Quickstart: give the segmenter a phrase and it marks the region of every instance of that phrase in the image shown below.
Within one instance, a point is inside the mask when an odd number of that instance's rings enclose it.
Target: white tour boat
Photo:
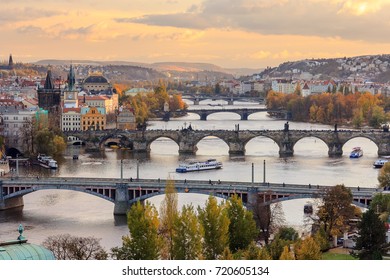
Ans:
[[[45,154],[38,154],[37,159],[39,165],[45,168],[53,169],[57,169],[58,167],[57,161],[55,161],[52,157],[44,155]]]
[[[381,168],[385,165],[384,164],[390,161],[390,158],[388,157],[384,157],[386,158],[383,158],[376,160],[373,164],[374,167],[377,168]]]
[[[207,170],[218,169],[222,168],[222,162],[220,162],[215,159],[209,159],[209,160],[202,162],[191,162],[187,164],[180,164],[178,168],[176,168],[176,172],[181,173],[183,173],[195,171],[200,171]]]

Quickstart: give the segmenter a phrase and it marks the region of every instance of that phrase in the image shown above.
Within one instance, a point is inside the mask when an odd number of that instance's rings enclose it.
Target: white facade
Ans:
[[[61,130],[64,131],[74,131],[81,130],[81,116],[80,109],[78,108],[72,108],[68,109],[64,109],[61,119]]]

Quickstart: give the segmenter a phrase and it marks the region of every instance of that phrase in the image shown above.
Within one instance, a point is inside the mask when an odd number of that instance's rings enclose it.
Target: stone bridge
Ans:
[[[164,194],[167,181],[158,179],[147,179],[131,180],[103,178],[50,177],[46,178],[19,177],[0,180],[0,210],[23,206],[23,196],[36,191],[53,189],[58,190],[69,190],[82,192],[96,196],[114,203],[114,214],[124,215],[132,204],[138,201],[143,201],[151,197]],[[264,205],[270,204],[287,200],[305,198],[315,198],[322,197],[325,190],[332,186],[309,185],[270,183],[260,183],[223,181],[217,182],[186,180],[175,180],[175,187],[179,193],[195,193],[207,195],[211,195],[224,198],[228,198],[235,194],[239,196],[247,207],[251,207],[255,203],[260,203]],[[364,207],[368,206],[373,196],[378,192],[375,188],[350,187],[353,197],[354,204]]]
[[[112,142],[114,138],[121,147],[126,147],[131,149],[135,152],[149,152],[152,143],[159,138],[168,138],[174,141],[178,145],[180,154],[195,154],[197,150],[197,144],[203,139],[210,136],[219,138],[226,143],[229,149],[229,154],[236,155],[245,155],[245,146],[251,140],[257,137],[265,137],[274,141],[279,148],[279,155],[283,157],[286,156],[293,156],[295,143],[304,138],[313,137],[320,139],[327,145],[329,156],[341,156],[343,153],[343,146],[350,140],[359,137],[367,138],[377,145],[379,156],[390,156],[390,133],[379,130],[290,130],[202,130],[181,129],[183,130],[156,130],[134,131],[109,130],[93,131],[73,131],[63,132],[68,136],[72,136],[77,137],[84,142],[89,150],[103,149],[107,140]]]
[[[283,119],[286,119],[287,115],[287,111],[279,110],[270,110],[266,108],[249,108],[251,109],[245,108],[223,108],[219,109],[189,109],[185,111],[188,113],[194,113],[199,115],[200,116],[200,120],[207,120],[207,117],[212,114],[216,113],[225,112],[230,112],[238,114],[240,116],[241,120],[248,120],[249,115],[260,112],[267,112],[272,115],[273,114],[284,115]]]
[[[255,102],[261,104],[265,104],[265,99],[261,97],[243,96],[218,96],[200,95],[192,94],[194,95],[188,94],[183,94],[182,98],[193,101],[195,106],[196,105],[200,105],[199,104],[200,101],[209,99],[214,100],[220,100],[227,101],[229,105],[233,105],[235,100],[236,101],[240,101]]]

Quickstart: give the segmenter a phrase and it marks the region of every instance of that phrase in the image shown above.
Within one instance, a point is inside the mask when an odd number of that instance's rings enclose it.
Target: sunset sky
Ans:
[[[42,59],[66,59],[117,60],[152,63],[173,61],[213,63],[223,67],[234,68],[262,68],[268,66],[276,66],[283,61],[293,61],[308,58],[327,58],[373,54],[390,54],[390,0],[193,0],[116,0],[104,1],[74,0],[1,0],[0,13],[0,60],[6,60],[11,52],[16,62],[32,62]]]

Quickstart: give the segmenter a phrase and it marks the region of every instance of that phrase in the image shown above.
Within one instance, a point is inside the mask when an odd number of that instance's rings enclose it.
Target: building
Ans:
[[[104,108],[96,107],[82,107],[81,110],[81,129],[82,131],[91,130],[104,130],[106,126],[106,117],[105,110]]]
[[[5,140],[5,144],[7,148],[13,147],[22,150],[27,150],[30,143],[30,137],[28,137],[29,131],[31,127],[36,120],[37,115],[37,111],[25,109],[23,105],[8,106],[6,105],[4,106],[0,106],[0,115],[3,121],[2,127],[0,130],[3,134]]]
[[[118,113],[117,118],[116,128],[120,130],[136,130],[136,121],[134,113],[132,109],[128,108],[120,108]]]
[[[55,257],[53,253],[45,247],[29,243],[27,239],[22,235],[24,230],[23,226],[19,224],[18,232],[19,230],[19,235],[16,240],[6,241],[0,241],[0,260],[55,260]]]
[[[81,108],[63,108],[61,119],[61,130],[64,131],[76,131],[81,130]]]
[[[75,90],[75,85],[76,81],[73,67],[71,64],[70,69],[68,75],[67,82],[67,86],[63,94],[63,108],[75,108],[79,107],[78,104],[78,93],[76,89]]]
[[[97,107],[104,108],[106,113],[108,113],[106,114],[115,113],[118,108],[118,104],[119,100],[118,94],[114,94],[110,96],[102,95],[88,95],[78,96],[78,102],[79,104],[83,104],[86,106],[93,107]]]
[[[82,83],[82,88],[88,92],[92,93],[93,94],[101,94],[99,93],[108,94],[112,94],[112,86],[110,82],[104,77],[102,73],[101,73],[95,72],[97,73],[90,74],[87,78],[86,77]]]

